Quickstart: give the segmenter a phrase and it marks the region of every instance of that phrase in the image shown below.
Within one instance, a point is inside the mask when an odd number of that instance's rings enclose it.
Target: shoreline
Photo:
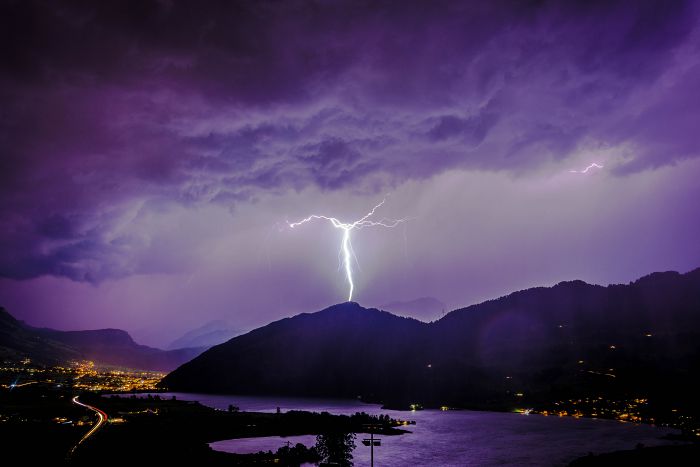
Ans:
[[[516,413],[524,415],[538,415],[544,417],[569,418],[578,419],[614,421],[623,424],[643,425],[658,428],[666,428],[680,431],[677,440],[692,442],[700,441],[700,434],[696,437],[684,431],[678,426],[651,423],[644,420],[635,421],[622,419],[604,415],[592,416],[587,415],[561,414],[554,412],[549,412],[543,409],[530,409],[526,411],[518,407],[495,405],[446,406],[414,404],[418,407],[411,408],[411,404],[374,401],[359,399],[331,397],[292,396],[288,395],[259,395],[197,392],[171,391],[161,389],[157,391],[149,391],[145,390],[129,392],[111,392],[104,395],[117,395],[122,394],[126,395],[139,394],[184,394],[238,398],[278,398],[302,401],[347,402],[359,402],[364,405],[377,407],[381,410],[411,413],[424,410],[447,411],[463,411],[505,413]]]
[[[210,443],[235,439],[274,437],[284,444],[283,436],[312,435],[330,431],[358,433],[358,446],[363,433],[370,432],[362,426],[373,421],[354,419],[348,413],[366,411],[364,416],[385,422],[391,418],[402,418],[398,413],[386,414],[378,404],[369,404],[356,401],[343,407],[342,402],[337,406],[345,415],[332,415],[333,407],[322,403],[313,408],[314,399],[307,398],[303,408],[274,412],[276,400],[262,398],[255,404],[253,399],[241,401],[244,411],[226,410],[227,405],[236,403],[236,396],[205,400],[205,394],[183,393],[174,394],[161,392],[102,391],[81,393],[80,400],[104,411],[112,421],[81,446],[73,459],[76,465],[91,464],[107,452],[124,462],[136,458],[159,460],[166,446],[168,459],[174,462],[186,459],[211,465],[249,465],[255,462],[277,458],[278,453],[266,453],[253,458],[248,454],[233,454],[211,448]],[[5,424],[10,445],[21,447],[20,428],[55,438],[57,451],[68,450],[89,429],[80,425],[63,425],[56,422],[56,417],[64,417],[77,423],[86,414],[69,402],[75,393],[68,390],[33,385],[16,391],[3,393],[7,401],[20,407],[34,407],[34,401],[42,401],[42,409],[35,408],[36,416],[21,415],[22,419],[42,416],[42,421],[28,423],[18,419]],[[477,434],[481,433],[480,423],[486,421],[493,428],[488,433],[507,433],[510,426],[547,428],[545,432],[561,430],[556,422],[549,423],[538,417],[529,421],[505,412],[482,411],[483,417],[470,409],[458,410],[475,414],[440,414],[437,410],[428,409],[414,413],[419,428],[403,431],[404,425],[394,425],[388,430],[372,430],[386,439],[385,454],[416,445],[417,439],[433,433],[436,426]],[[623,431],[629,433],[619,439],[623,442],[601,443],[596,438],[583,444],[600,453],[633,446],[636,439],[655,447],[659,432],[646,430]],[[558,451],[561,465],[565,465],[588,450],[572,449],[571,440],[595,425],[568,422],[562,428],[570,427],[569,434],[560,438],[563,444]],[[470,451],[454,446],[444,459],[454,460]],[[601,422],[600,433],[609,433],[613,436],[621,431],[615,425]],[[33,454],[49,461],[59,459],[48,452]],[[295,445],[278,454],[303,454]],[[59,432],[66,436],[65,447],[61,447],[62,439],[56,437]],[[356,454],[360,460],[367,453],[360,447]],[[391,435],[408,434],[414,432],[419,438],[398,436]],[[266,406],[268,412],[250,409]],[[53,401],[48,411],[45,400]],[[509,451],[504,460],[516,454]],[[595,446],[606,446],[612,449],[600,449]],[[496,453],[498,443],[491,445]]]

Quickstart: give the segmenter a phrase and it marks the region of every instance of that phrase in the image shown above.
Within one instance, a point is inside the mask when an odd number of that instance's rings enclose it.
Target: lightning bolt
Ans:
[[[294,228],[314,220],[322,220],[330,222],[334,228],[343,230],[339,254],[342,259],[342,265],[344,269],[349,287],[348,301],[351,301],[355,286],[353,281],[352,258],[357,262],[351,242],[351,231],[369,227],[378,227],[393,228],[409,219],[394,219],[382,218],[375,221],[370,219],[380,207],[385,204],[386,199],[383,199],[380,203],[373,207],[369,212],[359,219],[350,223],[343,222],[333,217],[313,214],[297,222],[288,222],[289,228]]]
[[[590,170],[594,168],[601,169],[605,166],[596,163],[592,163],[584,169],[582,170],[571,170],[568,172],[573,173],[577,173],[584,174],[588,172]]]

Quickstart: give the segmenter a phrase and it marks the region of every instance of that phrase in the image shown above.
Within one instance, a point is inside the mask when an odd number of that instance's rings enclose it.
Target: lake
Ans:
[[[360,411],[375,415],[386,414],[395,419],[415,420],[417,424],[404,427],[413,433],[397,436],[381,436],[382,445],[375,448],[375,466],[562,466],[590,452],[601,453],[635,448],[638,443],[650,446],[674,443],[660,438],[669,433],[679,433],[672,429],[607,420],[475,411],[441,411],[437,410],[405,411],[383,410],[379,405],[365,404],[358,401],[277,397],[231,396],[182,393],[160,393],[161,398],[175,396],[181,400],[193,400],[214,408],[225,409],[232,403],[243,411],[274,412],[279,407],[281,411],[301,410],[350,415]],[[299,441],[308,446],[314,443],[314,436],[284,438],[273,437],[226,440],[210,443],[213,449],[228,452],[246,453],[270,450],[274,451],[289,441],[293,444]],[[358,434],[354,454],[355,465],[369,465],[370,449],[361,443],[364,434]]]

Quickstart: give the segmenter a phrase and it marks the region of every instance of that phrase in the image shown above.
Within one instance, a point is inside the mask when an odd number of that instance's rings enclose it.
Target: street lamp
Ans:
[[[370,424],[365,424],[362,428],[368,429],[370,434],[370,438],[364,438],[362,441],[363,445],[370,446],[371,451],[371,462],[370,466],[373,467],[374,463],[373,464],[374,456],[374,446],[381,446],[381,439],[374,438],[374,429],[382,426],[378,425]]]

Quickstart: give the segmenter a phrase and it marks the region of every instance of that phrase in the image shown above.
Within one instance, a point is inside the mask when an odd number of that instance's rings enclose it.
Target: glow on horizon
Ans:
[[[605,167],[601,164],[600,164],[593,162],[595,163],[592,163],[584,169],[582,170],[571,170],[568,172],[573,173],[577,173],[584,174],[588,172],[592,169],[594,168],[601,169]]]
[[[343,234],[339,254],[343,258],[342,262],[344,267],[349,287],[348,301],[351,301],[354,290],[354,284],[352,274],[351,258],[353,257],[357,260],[353,250],[350,237],[350,232],[355,229],[359,230],[366,227],[381,227],[392,228],[408,219],[391,219],[383,218],[377,221],[368,220],[375,214],[376,210],[386,202],[386,197],[369,212],[361,218],[351,223],[345,223],[333,217],[313,214],[299,221],[288,224],[291,229],[316,219],[325,220],[330,222],[334,228],[343,230]]]

